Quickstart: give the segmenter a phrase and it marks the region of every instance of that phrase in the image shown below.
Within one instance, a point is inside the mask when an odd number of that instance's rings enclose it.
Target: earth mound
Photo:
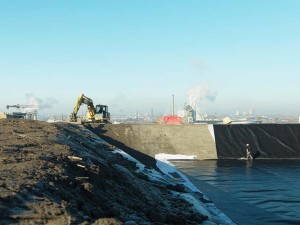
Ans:
[[[64,123],[49,124],[44,122],[27,120],[2,119],[0,125],[0,224],[125,224],[129,225],[140,224],[199,224],[206,220],[207,216],[196,211],[192,204],[180,197],[179,193],[186,191],[179,185],[171,185],[166,182],[158,182],[151,180],[146,174],[137,172],[136,163],[128,160],[121,155],[113,153],[115,147],[103,141],[90,131],[81,126]]]

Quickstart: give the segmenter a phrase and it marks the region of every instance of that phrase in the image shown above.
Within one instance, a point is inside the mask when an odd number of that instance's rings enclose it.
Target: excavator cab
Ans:
[[[108,106],[106,105],[96,105],[95,110],[95,119],[98,120],[102,121],[106,121],[110,120],[110,113],[108,111]]]

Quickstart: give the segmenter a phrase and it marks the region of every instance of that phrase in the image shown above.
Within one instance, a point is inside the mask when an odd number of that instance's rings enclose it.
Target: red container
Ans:
[[[183,123],[183,121],[182,117],[176,116],[163,116],[163,123],[166,124],[172,124],[179,125]]]

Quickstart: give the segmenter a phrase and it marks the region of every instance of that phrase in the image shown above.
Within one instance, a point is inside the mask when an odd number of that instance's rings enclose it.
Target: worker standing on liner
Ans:
[[[250,151],[250,145],[248,144],[246,144],[246,159],[248,160],[252,160],[253,158]]]

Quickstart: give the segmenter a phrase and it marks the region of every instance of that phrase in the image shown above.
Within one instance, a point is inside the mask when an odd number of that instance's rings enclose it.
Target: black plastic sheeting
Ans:
[[[300,124],[233,124],[229,125],[214,125],[214,130],[217,152],[218,158],[221,159],[239,158],[246,157],[246,144],[249,144],[251,153],[255,157],[259,158],[278,159],[300,159]]]
[[[189,180],[210,199],[215,203],[217,207],[236,223],[240,225],[247,225],[251,224],[260,225],[277,225],[300,224],[300,181],[298,178],[300,171],[300,160],[255,160],[251,161],[243,160],[230,160],[224,159],[222,160],[176,161],[172,161],[173,165],[188,176]]]

